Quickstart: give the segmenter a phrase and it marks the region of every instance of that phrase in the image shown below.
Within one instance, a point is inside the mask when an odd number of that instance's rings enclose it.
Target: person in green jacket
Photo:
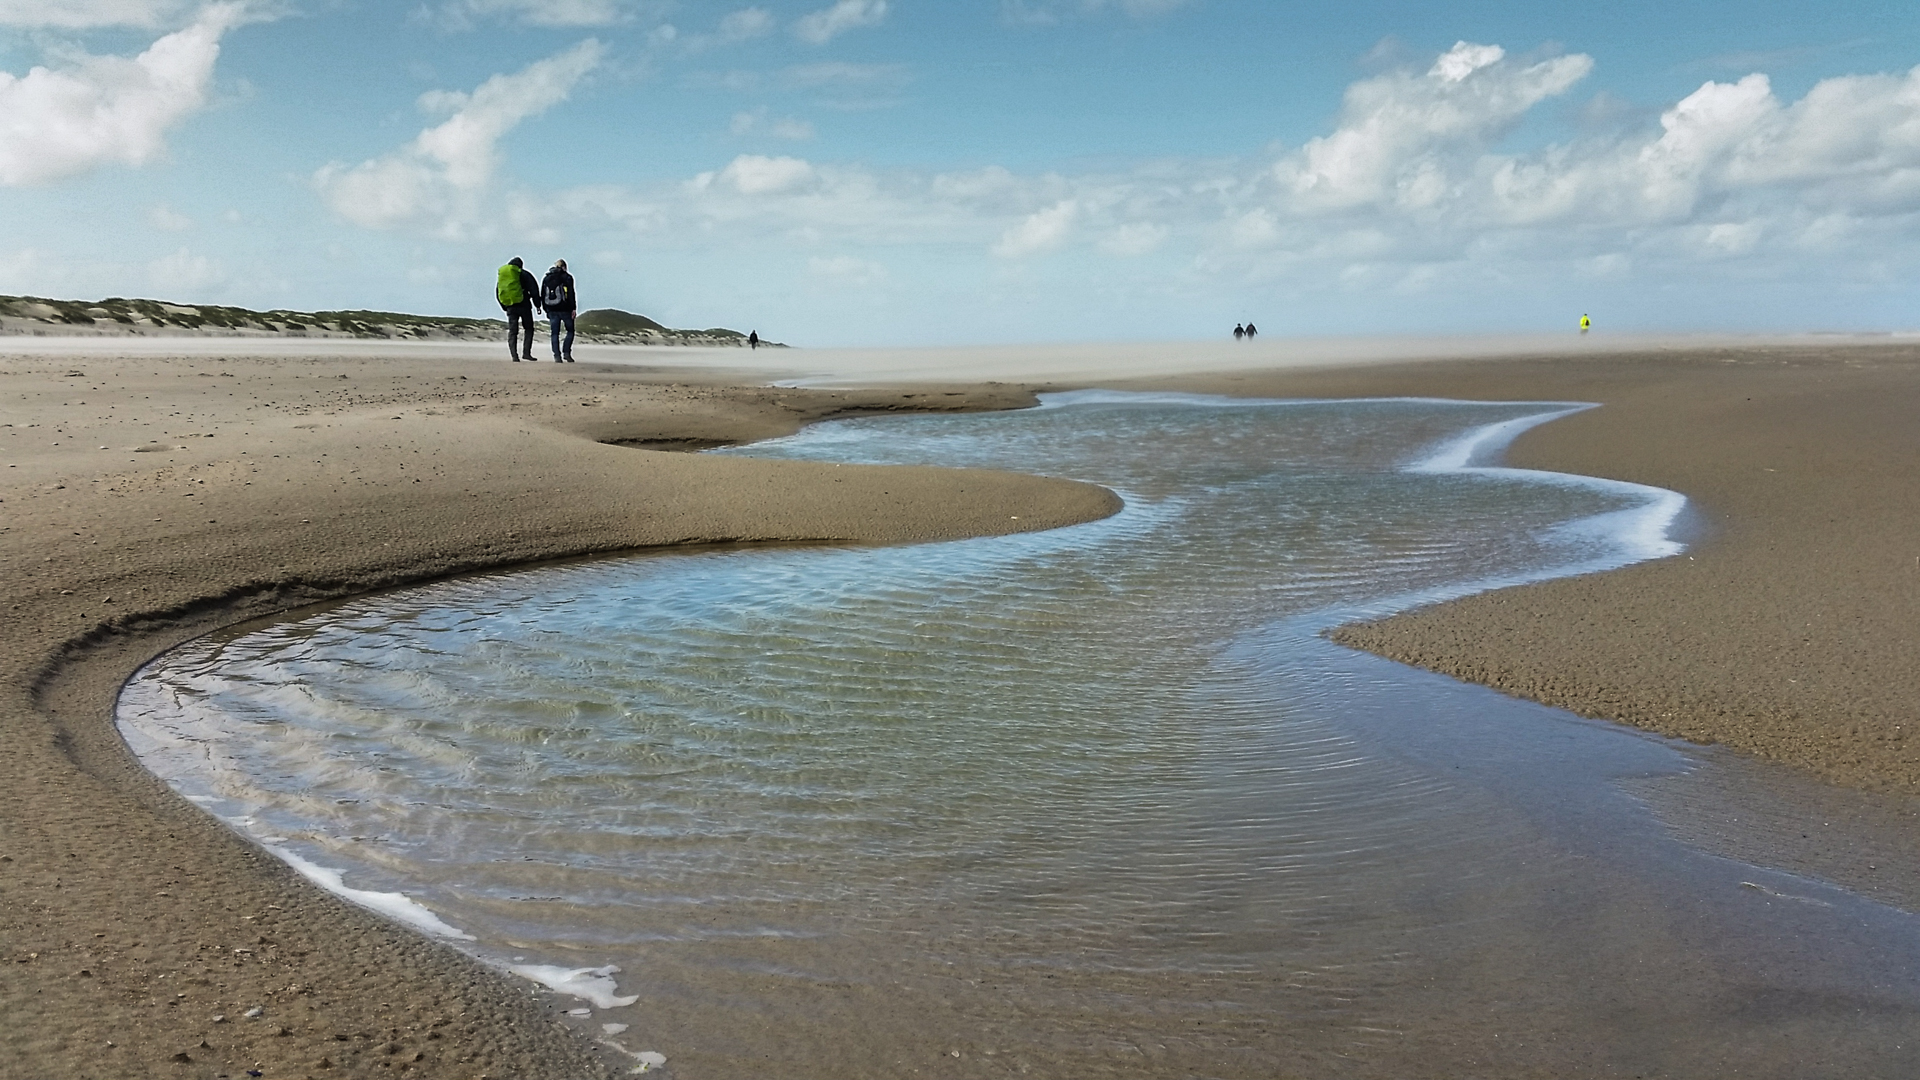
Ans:
[[[515,256],[497,271],[496,299],[508,317],[507,340],[512,361],[531,360],[534,336],[534,308],[540,305],[539,282],[525,269],[521,258]]]

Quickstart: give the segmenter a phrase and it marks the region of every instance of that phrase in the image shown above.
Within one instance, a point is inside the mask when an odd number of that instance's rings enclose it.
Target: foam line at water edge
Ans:
[[[446,923],[430,910],[402,894],[355,889],[344,884],[343,871],[320,866],[305,859],[287,848],[273,845],[263,845],[267,850],[287,863],[303,876],[331,893],[420,930],[432,936],[467,941],[476,940],[474,936]]]
[[[1534,427],[1565,416],[1597,407],[1590,403],[1540,403],[1549,407],[1543,412],[1492,423],[1468,431],[1443,443],[1430,454],[1408,466],[1407,472],[1433,474],[1471,471],[1474,461],[1483,461],[1503,451],[1522,433]],[[1571,475],[1540,473],[1540,476]]]
[[[593,968],[571,969],[555,965],[513,964],[506,969],[512,973],[540,984],[552,990],[587,1001],[602,1010],[633,1005],[639,1000],[638,995],[618,996],[618,985],[612,976],[621,970],[616,964]]]
[[[1598,406],[1585,403],[1562,403],[1548,411],[1486,425],[1449,440],[1427,456],[1406,467],[1409,472],[1428,474],[1454,473],[1523,480],[1596,490],[1641,499],[1641,505],[1570,521],[1556,530],[1568,534],[1611,538],[1621,546],[1621,558],[1608,564],[1568,568],[1573,574],[1680,554],[1685,546],[1670,537],[1671,528],[1687,504],[1686,496],[1668,489],[1607,478],[1497,465],[1475,465],[1504,451],[1522,433],[1533,427]]]
[[[1169,391],[1131,391],[1095,388],[1037,393],[1040,410],[1092,405],[1173,405],[1212,408],[1255,408],[1279,405],[1300,406],[1388,403],[1406,403],[1443,406],[1474,407],[1478,406],[1540,404],[1559,410],[1523,425],[1521,429],[1565,413],[1595,407],[1588,403],[1490,401],[1475,399],[1410,396],[1384,396],[1333,398],[1270,398]]]

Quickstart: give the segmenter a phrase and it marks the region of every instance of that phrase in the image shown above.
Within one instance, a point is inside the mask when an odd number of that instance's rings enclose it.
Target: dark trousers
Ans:
[[[510,353],[516,360],[524,356],[530,360],[534,333],[534,323],[531,301],[524,301],[507,309],[508,322],[507,337]],[[523,334],[524,342],[516,351],[517,338]]]
[[[550,324],[550,333],[554,360],[571,359],[571,348],[575,335],[575,313],[571,309],[559,311],[549,308],[546,313]],[[566,333],[563,345],[561,337],[561,328],[564,323]]]

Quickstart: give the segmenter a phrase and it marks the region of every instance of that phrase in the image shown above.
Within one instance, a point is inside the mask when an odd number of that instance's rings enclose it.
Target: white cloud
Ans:
[[[718,173],[703,173],[693,182],[702,189],[717,181],[744,195],[774,194],[789,191],[813,179],[816,175],[813,167],[805,160],[789,157],[770,157],[755,155],[740,155]]]
[[[443,233],[458,233],[471,219],[499,168],[499,140],[521,122],[567,99],[575,85],[599,64],[605,51],[599,42],[590,38],[571,49],[536,62],[516,74],[496,75],[471,92],[432,91],[422,96],[419,103],[429,113],[450,113],[446,121],[422,131],[410,144],[393,153],[352,167],[332,163],[315,174],[316,186],[334,212],[361,225],[378,228],[431,218]]]
[[[793,87],[814,88],[833,85],[848,86],[866,86],[873,85],[896,86],[904,84],[909,78],[908,68],[900,64],[860,64],[845,62],[827,62],[818,64],[798,65],[785,69],[782,80]]]
[[[1151,222],[1130,222],[1110,231],[1099,243],[1099,248],[1108,254],[1120,257],[1136,257],[1152,253],[1165,243],[1171,232],[1166,226]]]
[[[192,0],[0,0],[0,26],[39,28],[84,29],[113,26],[156,28],[172,24],[192,7]]]
[[[765,106],[755,110],[736,112],[729,123],[729,131],[736,136],[746,136],[764,134],[791,141],[805,141],[814,137],[815,131],[811,123],[793,118],[771,118]]]
[[[773,30],[775,20],[771,13],[763,8],[752,7],[733,12],[720,19],[719,34],[723,41],[736,42],[764,36]]]
[[[870,260],[845,255],[832,257],[813,257],[808,260],[808,272],[813,277],[839,286],[866,287],[883,284],[889,276],[887,269],[883,264]]]
[[[792,141],[803,141],[811,139],[815,136],[815,128],[810,122],[793,118],[777,118],[772,121],[767,130],[776,137]]]
[[[780,82],[788,88],[811,91],[814,104],[842,110],[862,111],[899,104],[901,91],[912,81],[912,71],[905,64],[826,62],[791,66],[780,72]]]
[[[749,7],[730,12],[721,18],[711,33],[683,33],[671,24],[661,24],[648,34],[649,44],[656,48],[677,47],[685,52],[695,54],[732,47],[771,34],[777,27],[776,17],[765,8]]]
[[[153,261],[148,265],[148,278],[160,296],[171,299],[188,299],[224,282],[226,275],[219,263],[203,255],[197,255],[183,247],[172,254]]]
[[[1309,141],[1300,153],[1277,164],[1274,176],[1308,203],[1334,209],[1391,200],[1412,207],[1431,205],[1445,197],[1450,167],[1478,155],[1512,130],[1536,103],[1565,92],[1592,69],[1592,59],[1576,54],[1521,67],[1504,62],[1503,49],[1460,42],[1421,75],[1399,72],[1357,82],[1348,88],[1335,132]]]
[[[189,26],[164,36],[135,58],[81,55],[58,70],[36,66],[23,77],[0,71],[0,184],[15,186],[44,183],[82,173],[106,163],[142,165],[163,154],[165,132],[205,105],[222,37],[246,17],[245,4],[224,3],[205,6]]]
[[[1057,23],[1072,15],[1092,15],[1114,10],[1135,18],[1156,16],[1190,5],[1194,0],[1002,0],[1001,9],[1003,18],[1011,23],[1034,25],[1049,25]]]
[[[779,219],[793,232],[853,227],[890,243],[916,233],[929,242],[972,241],[1007,259],[1088,243],[1113,256],[1183,251],[1216,266],[1428,264],[1452,260],[1607,259],[1631,248],[1658,258],[1722,259],[1874,242],[1874,230],[1857,222],[1878,217],[1909,235],[1920,233],[1920,68],[1903,76],[1853,76],[1822,81],[1797,103],[1781,103],[1764,76],[1706,84],[1663,112],[1658,129],[1579,138],[1523,154],[1503,153],[1498,144],[1537,106],[1569,92],[1594,66],[1581,54],[1520,63],[1495,46],[1461,42],[1423,68],[1356,81],[1333,130],[1262,165],[1188,161],[1115,176],[1021,176],[1002,168],[938,175],[879,175],[813,163],[806,198],[761,202],[750,212],[729,203],[724,215]],[[697,219],[711,211],[697,199],[684,212]]]
[[[148,221],[153,227],[166,231],[180,232],[191,229],[194,224],[192,219],[162,205],[153,207],[148,214]]]
[[[514,18],[533,25],[556,27],[583,27],[606,26],[625,21],[632,17],[628,0],[454,0],[429,10],[427,17],[450,29],[469,29],[478,19],[497,18]]]
[[[888,0],[838,0],[832,6],[803,16],[795,25],[795,34],[803,41],[817,45],[823,45],[845,32],[853,29],[876,25],[883,21],[888,11]]]
[[[1585,55],[1518,61],[1494,46],[1463,43],[1408,70],[1364,78],[1349,87],[1335,125],[1317,139],[1239,159],[1159,161],[1097,174],[1022,173],[998,166],[945,173],[746,154],[682,182],[582,188],[531,201],[515,229],[617,247],[622,236],[660,245],[788,251],[810,280],[877,278],[847,259],[882,264],[900,281],[927,265],[958,275],[971,256],[985,275],[995,263],[1053,253],[1059,267],[1100,267],[1107,257],[1141,260],[1141,271],[1087,272],[1085,281],[1186,282],[1201,296],[1286,281],[1291,289],[1436,295],[1499,283],[1687,280],[1714,273],[1826,281],[1920,263],[1920,72],[1825,79],[1796,101],[1781,101],[1764,76],[1707,83],[1640,122],[1570,128],[1563,140],[1516,152],[1501,141],[1542,105],[1567,97],[1594,63]],[[396,174],[370,186],[370,195],[413,203],[410,184],[441,184],[452,169],[419,152],[382,159]],[[736,119],[741,134],[763,134],[770,120],[759,111]],[[837,67],[821,79],[852,77]]]
[[[994,254],[1004,258],[1019,258],[1056,249],[1064,243],[1080,213],[1080,205],[1075,199],[1064,199],[1047,208],[1032,213],[1005,231],[993,248]]]

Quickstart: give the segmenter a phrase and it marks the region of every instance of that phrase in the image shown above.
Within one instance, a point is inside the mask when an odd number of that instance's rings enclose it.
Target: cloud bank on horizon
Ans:
[[[488,270],[510,250],[571,252],[590,303],[597,272],[620,307],[779,324],[812,341],[952,341],[1195,333],[1255,315],[1269,333],[1537,329],[1607,305],[1644,329],[1862,328],[1920,325],[1912,279],[1920,237],[1920,65],[1873,73],[1794,74],[1803,87],[1785,94],[1763,70],[1700,79],[1668,101],[1636,104],[1613,88],[1589,89],[1607,56],[1463,39],[1327,85],[1293,145],[1258,130],[1180,151],[1177,136],[1064,153],[1019,132],[1035,109],[1118,130],[1130,119],[1168,133],[1210,122],[1207,111],[1139,116],[1180,81],[1102,105],[1103,58],[1064,67],[1065,85],[1006,62],[977,77],[963,58],[994,42],[1030,49],[1108,38],[1159,48],[1173,33],[1207,34],[1208,5],[1196,0],[982,0],[971,46],[939,52],[953,28],[900,29],[927,12],[882,0],[674,9],[644,0],[449,0],[406,15],[410,89],[328,81],[360,39],[328,43],[325,15],[258,3],[92,0],[59,6],[0,0],[0,32],[43,42],[44,62],[0,80],[0,178],[17,204],[99,208],[100,228],[125,238],[106,201],[135,205],[151,254],[130,262],[117,246],[35,229],[0,291],[56,291],[18,278],[23,261],[77,288],[124,294],[189,280],[221,302],[476,311]],[[272,120],[249,118],[307,54],[307,80],[340,92],[307,104],[290,88]],[[271,201],[218,178],[237,153],[272,163]],[[364,264],[407,267],[383,297],[341,296]],[[217,69],[273,33],[239,89],[222,89]],[[451,81],[478,36],[512,61]],[[150,38],[131,56],[83,49],[90,33]],[[227,141],[169,151],[217,120]],[[328,121],[288,133],[306,107]],[[176,206],[192,190],[198,213]]]

